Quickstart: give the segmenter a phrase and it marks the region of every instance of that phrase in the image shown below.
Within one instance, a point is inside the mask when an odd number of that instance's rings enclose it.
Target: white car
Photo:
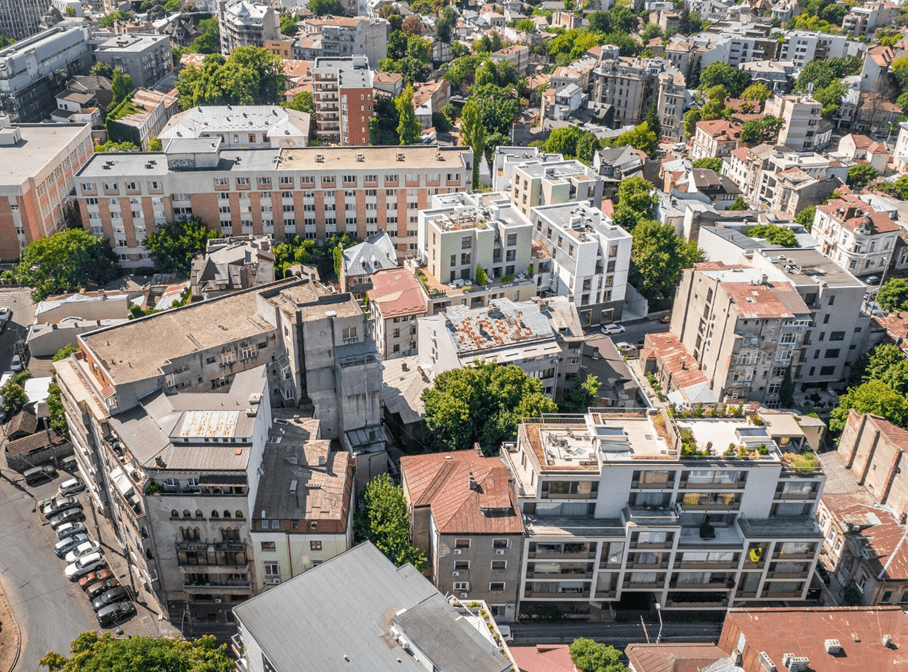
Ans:
[[[58,493],[62,496],[69,496],[78,494],[85,490],[85,485],[81,478],[75,477],[77,478],[70,479],[64,482],[59,486]]]
[[[22,367],[22,363],[20,355],[15,354],[12,359],[10,367],[15,372],[21,371]]]
[[[608,335],[615,335],[623,333],[626,331],[625,327],[621,325],[617,324],[608,324],[601,327],[601,333]]]
[[[102,553],[100,544],[96,541],[84,541],[66,554],[65,559],[66,563],[74,563],[79,559],[93,553],[100,554]]]
[[[103,556],[99,553],[92,553],[80,558],[66,567],[65,572],[66,578],[71,581],[75,581],[82,576],[94,570],[104,567],[105,563]]]

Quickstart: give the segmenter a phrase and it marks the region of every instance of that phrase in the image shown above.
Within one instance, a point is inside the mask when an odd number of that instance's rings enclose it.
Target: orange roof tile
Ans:
[[[376,303],[379,307],[383,318],[423,314],[427,312],[427,302],[419,282],[411,272],[398,268],[393,268],[376,271],[371,277],[373,288],[367,292],[370,302]]]
[[[708,383],[708,378],[684,345],[675,334],[666,331],[665,333],[649,334],[645,337],[645,346],[652,351],[657,361],[661,362],[663,369],[669,373],[674,384],[679,388],[684,388],[703,383]]]
[[[559,645],[509,646],[514,661],[521,672],[576,672],[567,644]]]
[[[870,562],[874,575],[879,575],[884,568],[888,579],[895,580],[908,579],[908,546],[900,543],[903,535],[903,530],[893,513],[881,507],[865,494],[824,494],[822,502],[838,522],[857,525],[863,528],[859,534],[865,540],[864,545],[870,553]]]

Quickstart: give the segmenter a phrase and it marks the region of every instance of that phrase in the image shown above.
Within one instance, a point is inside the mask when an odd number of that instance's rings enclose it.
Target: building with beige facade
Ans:
[[[823,105],[805,94],[791,95],[778,95],[767,101],[765,105],[764,113],[782,119],[784,124],[779,134],[778,143],[798,152],[815,149],[822,148],[818,141],[822,119],[821,114]]]
[[[889,212],[878,211],[868,203],[850,192],[817,206],[811,233],[816,239],[823,253],[857,276],[882,275],[889,265],[902,229],[892,218]]]
[[[227,58],[236,48],[251,46],[265,48],[265,42],[280,40],[279,14],[272,6],[252,0],[217,0],[217,16],[220,35],[221,53]]]
[[[222,149],[294,148],[306,146],[310,131],[310,114],[275,105],[233,105],[196,107],[176,114],[169,118],[157,138],[165,145],[169,140],[199,138],[220,139]]]
[[[5,114],[0,119],[0,160],[3,166],[3,184],[0,188],[0,260],[18,261],[25,247],[39,238],[45,237],[65,228],[66,208],[71,202],[70,194],[75,181],[75,176],[91,157],[93,150],[90,125],[29,124],[13,125]]]
[[[417,336],[417,318],[426,316],[428,312],[428,302],[419,280],[409,269],[403,268],[378,270],[371,277],[372,289],[367,292],[369,309],[372,320],[373,338],[381,355],[385,360],[416,354]]]
[[[388,231],[399,251],[416,253],[418,212],[429,206],[430,192],[444,193],[461,190],[468,182],[472,167],[472,152],[469,148],[409,147],[312,148],[224,150],[219,138],[172,139],[163,152],[96,154],[91,156],[74,182],[84,228],[108,240],[126,268],[148,265],[150,257],[144,247],[145,236],[160,225],[194,217],[224,235],[271,234],[278,243],[290,235],[319,240],[347,231],[363,239],[380,231]]]

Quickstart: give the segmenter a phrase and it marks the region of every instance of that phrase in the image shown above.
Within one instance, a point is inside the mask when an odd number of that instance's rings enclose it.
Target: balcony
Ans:
[[[590,590],[582,590],[575,592],[548,592],[542,593],[525,591],[524,596],[527,599],[572,599],[588,599],[590,596]]]
[[[552,579],[569,579],[574,580],[591,579],[593,575],[593,571],[581,572],[577,573],[570,571],[563,571],[559,573],[545,573],[528,571],[525,576],[529,579],[545,580]]]
[[[189,592],[207,594],[215,594],[232,593],[250,591],[252,587],[252,583],[248,581],[235,581],[229,580],[222,583],[207,583],[203,584],[183,581],[183,591]]]
[[[662,490],[669,490],[673,489],[674,485],[673,481],[652,483],[654,482],[647,482],[633,481],[631,487],[633,489]]]
[[[622,589],[625,590],[661,590],[664,586],[664,580],[651,583],[638,583],[624,582]]]
[[[638,525],[649,526],[675,526],[680,524],[680,507],[677,505],[665,505],[660,507],[652,506],[626,506],[624,509],[624,515],[627,522],[632,522]]]
[[[596,551],[581,550],[583,551],[573,551],[556,553],[538,552],[531,552],[528,554],[528,558],[537,560],[560,559],[596,559]]]

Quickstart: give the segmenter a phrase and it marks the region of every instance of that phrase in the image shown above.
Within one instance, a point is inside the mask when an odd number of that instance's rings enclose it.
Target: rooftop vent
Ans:
[[[249,403],[254,406],[261,402],[262,394],[260,393],[254,393],[249,396]]]
[[[887,634],[882,636],[882,644],[887,648],[893,648],[892,636]]]
[[[787,668],[789,672],[807,672],[809,668],[809,658],[801,656],[796,656],[792,653],[784,653],[782,658],[783,666]]]
[[[838,639],[827,639],[824,641],[824,645],[826,652],[832,655],[836,655],[843,652],[843,647]]]
[[[765,672],[777,672],[776,666],[769,656],[765,651],[761,651],[758,657],[758,661]]]
[[[404,154],[399,152],[398,154],[397,152],[397,161],[405,161]]]
[[[324,162],[324,157],[322,154],[318,153],[315,157],[315,162],[320,163]]]

